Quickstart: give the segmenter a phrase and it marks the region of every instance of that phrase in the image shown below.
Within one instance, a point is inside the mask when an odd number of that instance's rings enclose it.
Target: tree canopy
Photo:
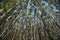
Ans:
[[[59,4],[60,6],[59,2],[60,2],[59,0],[0,0],[0,39],[3,40],[60,40],[60,7]]]

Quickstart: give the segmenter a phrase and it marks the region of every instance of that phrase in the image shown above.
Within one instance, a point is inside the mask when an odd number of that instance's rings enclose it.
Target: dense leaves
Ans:
[[[1,1],[0,6],[0,39],[3,40],[60,40],[60,20],[59,22],[60,18],[59,5],[59,3],[56,3],[60,0],[8,0],[4,2]]]

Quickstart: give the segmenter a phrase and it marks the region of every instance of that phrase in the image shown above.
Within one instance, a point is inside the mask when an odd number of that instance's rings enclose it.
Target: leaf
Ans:
[[[21,4],[22,1],[23,0],[19,0]]]
[[[0,12],[4,11],[2,10],[4,9],[0,9]]]

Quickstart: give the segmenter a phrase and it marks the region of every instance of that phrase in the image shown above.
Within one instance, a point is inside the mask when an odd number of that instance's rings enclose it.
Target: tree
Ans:
[[[8,0],[5,2],[1,2],[0,5],[1,5],[0,8],[0,36],[2,40],[59,40],[60,38],[60,24],[59,26],[60,22],[59,24],[60,16],[59,11],[59,6],[57,2],[59,1],[57,0],[58,1],[54,0]],[[57,4],[58,6],[58,7],[56,6]]]

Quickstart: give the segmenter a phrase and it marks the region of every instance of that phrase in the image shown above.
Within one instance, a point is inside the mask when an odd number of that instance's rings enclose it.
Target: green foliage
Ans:
[[[18,0],[20,1],[21,4],[22,2],[22,0]]]
[[[52,7],[49,5],[52,3],[54,3],[54,0],[47,0],[42,3],[42,0],[8,0],[5,2],[1,2],[0,6],[1,4],[0,8],[1,6],[0,11],[0,37],[2,37],[2,40],[58,40],[60,35],[60,29],[59,28],[60,26],[59,23],[60,25],[59,21],[56,21],[60,18],[60,14],[56,13],[56,11],[53,7],[53,10]],[[47,1],[48,3],[46,6]]]

